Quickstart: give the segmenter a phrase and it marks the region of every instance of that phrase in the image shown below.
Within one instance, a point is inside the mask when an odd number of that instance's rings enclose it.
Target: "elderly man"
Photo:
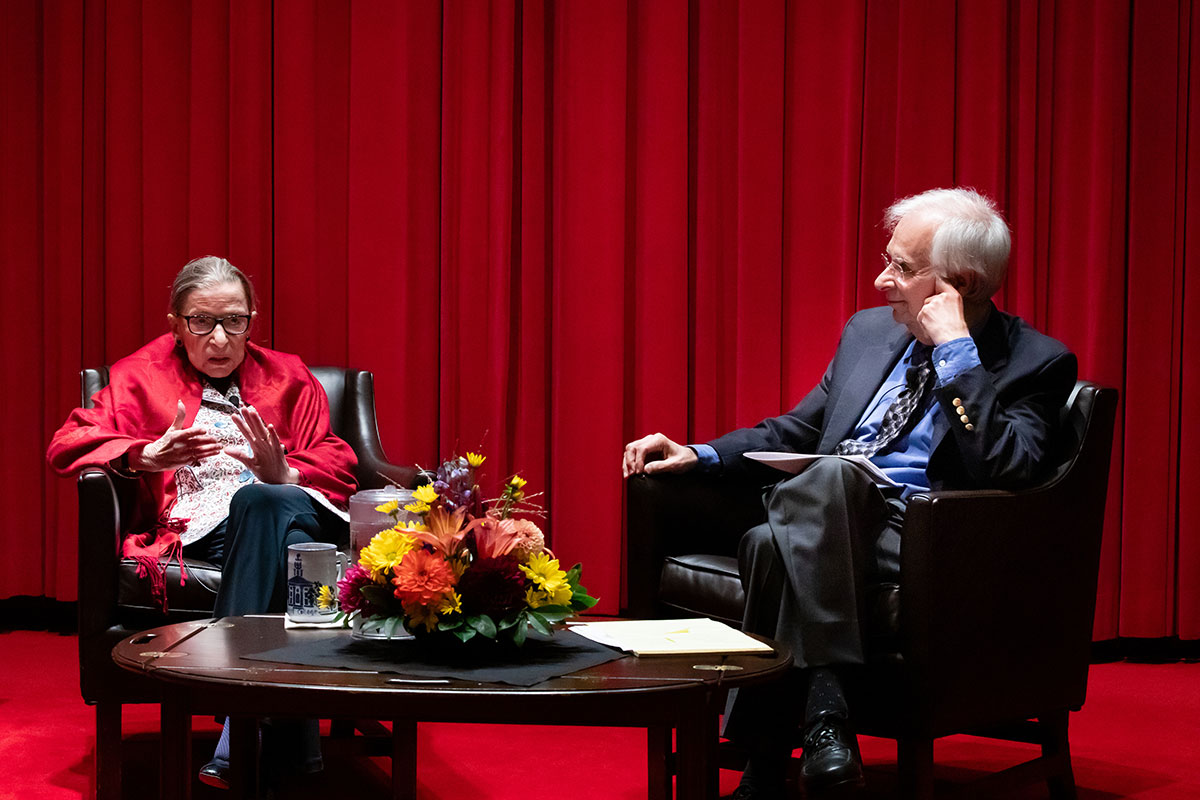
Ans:
[[[745,745],[752,755],[734,798],[777,798],[783,795],[785,767],[798,729],[803,747],[801,773],[810,791],[862,784],[861,763],[842,686],[847,670],[864,661],[863,598],[867,585],[898,580],[900,536],[908,496],[928,489],[1021,486],[1034,480],[1055,431],[1057,416],[1076,380],[1076,358],[1060,343],[1037,332],[1020,319],[998,311],[990,300],[1004,277],[1010,246],[1008,227],[989,200],[970,189],[936,189],[895,202],[884,218],[891,234],[875,284],[889,306],[860,311],[848,321],[833,359],[819,384],[791,411],[700,445],[683,446],[658,433],[625,446],[623,475],[698,470],[730,476],[753,468],[743,453],[765,451],[868,456],[895,484],[879,484],[848,459],[821,459],[799,474],[777,483],[765,495],[767,521],[746,533],[739,545],[740,570],[746,594],[745,629],[780,640],[792,650],[798,668],[790,681],[738,697],[726,722],[726,734]]]

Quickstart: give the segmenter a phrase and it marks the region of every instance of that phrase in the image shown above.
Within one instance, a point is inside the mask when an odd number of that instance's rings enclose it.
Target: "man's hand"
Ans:
[[[220,443],[202,427],[195,426],[187,428],[182,427],[186,414],[184,403],[181,399],[177,405],[176,416],[168,430],[157,440],[139,449],[135,447],[128,452],[127,459],[130,469],[142,472],[158,472],[177,469],[190,464],[198,464],[201,460],[220,454],[221,447]]]
[[[935,293],[926,298],[917,318],[931,344],[935,346],[970,335],[964,312],[962,297],[958,290],[943,277],[937,276],[935,286]]]
[[[684,472],[693,468],[699,460],[695,452],[689,448],[676,443],[659,432],[637,440],[626,445],[623,460],[623,476],[627,478],[633,474],[674,473]]]
[[[239,413],[233,415],[232,419],[247,441],[247,448],[230,448],[225,450],[226,454],[245,464],[264,484],[297,484],[300,478],[298,470],[288,464],[285,450],[273,425],[266,424],[253,406],[244,406]]]

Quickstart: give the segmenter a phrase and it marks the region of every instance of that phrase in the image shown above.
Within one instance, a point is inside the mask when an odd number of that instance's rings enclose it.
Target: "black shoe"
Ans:
[[[751,785],[742,784],[737,787],[732,794],[728,796],[730,800],[782,800],[785,796],[782,791],[767,791]]]
[[[228,765],[221,766],[215,759],[204,765],[199,772],[199,778],[202,783],[219,789],[226,790],[230,789],[230,782],[229,769]]]
[[[759,753],[751,753],[739,785],[733,793],[729,796],[730,800],[782,800],[786,797],[785,786],[787,765],[790,760],[790,753]]]
[[[849,730],[846,721],[837,716],[824,716],[811,723],[804,732],[801,765],[801,774],[807,787],[815,790],[847,787],[860,787],[865,785],[856,737]]]

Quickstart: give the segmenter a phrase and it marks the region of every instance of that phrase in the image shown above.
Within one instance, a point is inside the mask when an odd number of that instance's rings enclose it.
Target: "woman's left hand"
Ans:
[[[297,469],[289,465],[286,458],[286,452],[272,424],[266,424],[253,406],[243,406],[240,413],[233,415],[232,419],[246,440],[247,448],[229,448],[225,452],[247,466],[261,482],[269,484],[299,484],[300,475]]]

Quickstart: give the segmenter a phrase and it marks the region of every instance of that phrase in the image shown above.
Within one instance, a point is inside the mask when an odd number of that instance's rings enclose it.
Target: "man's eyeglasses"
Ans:
[[[235,314],[222,317],[214,317],[207,315],[183,315],[190,333],[197,335],[206,335],[211,333],[219,323],[228,335],[240,335],[246,333],[250,325],[251,315],[241,314]]]
[[[885,252],[880,254],[883,262],[884,268],[890,270],[900,277],[905,278],[909,278],[915,275],[916,271],[907,264],[901,261],[894,260]]]

